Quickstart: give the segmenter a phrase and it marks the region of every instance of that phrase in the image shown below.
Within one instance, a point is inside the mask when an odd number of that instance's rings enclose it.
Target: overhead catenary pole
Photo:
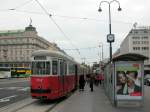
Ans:
[[[103,49],[103,44],[104,43],[100,42],[99,49],[101,46],[101,53],[102,51],[101,56],[102,62],[103,60],[104,55],[103,57],[104,54]]]

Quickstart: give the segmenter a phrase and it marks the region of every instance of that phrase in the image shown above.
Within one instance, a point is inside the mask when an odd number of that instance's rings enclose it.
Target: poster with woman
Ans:
[[[142,87],[141,72],[141,68],[140,63],[117,63],[116,66],[116,91],[117,99],[141,99],[142,93]]]

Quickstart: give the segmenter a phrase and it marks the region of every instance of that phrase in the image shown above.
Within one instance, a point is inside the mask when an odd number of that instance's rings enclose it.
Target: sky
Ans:
[[[32,25],[37,28],[38,35],[42,37],[51,42],[55,43],[69,55],[73,57],[76,61],[80,62],[84,62],[87,64],[92,64],[93,62],[97,62],[102,59],[102,47],[103,49],[103,58],[109,58],[109,43],[107,43],[106,37],[109,32],[109,21],[108,4],[102,2],[101,6],[102,12],[98,12],[99,5],[102,0],[42,0],[0,0],[0,30],[12,30],[23,29],[30,24],[30,17],[32,20]],[[118,0],[123,11],[118,11],[118,4],[115,2],[111,3],[111,16],[112,32],[115,36],[115,41],[112,45],[112,49],[113,53],[118,49],[120,45],[123,40],[127,35],[132,28],[134,23],[137,23],[137,26],[149,26],[150,24],[149,17],[150,19],[150,6],[149,8],[150,0]],[[49,18],[48,14],[53,16],[50,17]],[[112,0],[106,0],[109,2]],[[39,2],[41,5],[40,7]],[[9,10],[14,9],[16,10]]]

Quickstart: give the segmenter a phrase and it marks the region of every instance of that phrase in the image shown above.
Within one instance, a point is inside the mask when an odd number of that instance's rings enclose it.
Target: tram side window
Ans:
[[[64,66],[63,61],[60,61],[60,75],[62,75],[63,77],[64,73]]]
[[[32,62],[32,74],[37,75],[46,75],[50,74],[50,62]]]
[[[75,65],[73,63],[72,68],[72,73],[75,74]]]
[[[69,67],[69,74],[74,74],[75,72],[75,65],[74,64],[70,64]]]
[[[45,62],[37,62],[37,68],[38,74],[45,74]]]
[[[46,73],[47,75],[50,74],[50,62],[46,62]]]
[[[53,75],[57,75],[58,73],[58,61],[54,60],[52,62],[52,73]]]
[[[64,70],[66,76],[67,74],[67,63],[65,61],[64,66]]]
[[[69,74],[72,74],[72,68],[70,63],[69,66]]]

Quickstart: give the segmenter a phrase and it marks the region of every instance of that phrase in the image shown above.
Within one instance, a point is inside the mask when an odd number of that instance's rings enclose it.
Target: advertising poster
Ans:
[[[126,99],[133,100],[141,100],[142,98],[142,83],[141,68],[140,63],[117,63],[116,66],[116,91],[117,99],[120,100],[128,100]]]

